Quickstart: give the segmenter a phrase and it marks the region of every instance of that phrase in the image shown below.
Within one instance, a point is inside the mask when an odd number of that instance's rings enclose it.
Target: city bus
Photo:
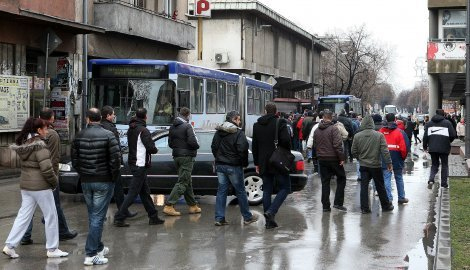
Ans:
[[[318,111],[329,110],[337,114],[339,114],[343,108],[348,114],[352,110],[357,114],[363,114],[361,99],[357,98],[352,95],[327,95],[329,96],[319,97],[318,102]]]
[[[250,78],[236,74],[192,65],[175,61],[129,59],[94,59],[89,61],[88,69],[91,73],[88,106],[101,108],[106,105],[113,107],[116,115],[116,125],[121,134],[121,142],[125,147],[127,143],[125,137],[129,121],[137,108],[142,107],[148,109],[147,126],[150,131],[169,128],[181,107],[188,107],[191,112],[190,123],[196,128],[214,128],[223,122],[226,113],[233,110],[241,112],[243,127],[248,137],[252,135],[252,126],[263,113],[265,104],[272,101],[273,97],[272,85]]]

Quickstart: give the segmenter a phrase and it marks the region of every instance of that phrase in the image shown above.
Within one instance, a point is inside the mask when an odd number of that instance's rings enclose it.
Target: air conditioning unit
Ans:
[[[222,53],[215,53],[215,62],[218,64],[224,64],[229,62],[229,60],[228,53],[224,52]]]

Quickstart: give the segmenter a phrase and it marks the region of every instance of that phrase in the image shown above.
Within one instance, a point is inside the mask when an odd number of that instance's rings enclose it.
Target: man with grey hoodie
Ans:
[[[218,188],[216,200],[215,215],[215,226],[229,225],[225,218],[225,212],[228,189],[230,184],[234,187],[241,213],[243,217],[245,225],[258,221],[258,217],[254,215],[250,212],[244,182],[243,167],[248,166],[248,153],[249,145],[244,133],[239,127],[241,122],[240,113],[236,111],[232,111],[227,114],[225,123],[217,127],[211,145],[211,149],[215,159],[216,170],[218,178]]]
[[[373,178],[378,193],[382,208],[382,211],[392,211],[394,208],[392,203],[388,199],[384,184],[384,180],[382,170],[382,164],[381,159],[383,158],[389,171],[393,170],[392,162],[386,141],[383,134],[374,130],[375,128],[374,122],[371,116],[367,114],[362,121],[359,131],[354,137],[352,145],[352,155],[357,158],[360,163],[361,187],[360,197],[361,205],[361,212],[364,214],[372,213],[369,206],[369,181]]]

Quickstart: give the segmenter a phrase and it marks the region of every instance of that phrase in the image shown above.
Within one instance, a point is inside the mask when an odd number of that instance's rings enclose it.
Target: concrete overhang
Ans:
[[[325,51],[329,50],[327,45],[320,39],[314,35],[309,33],[292,22],[274,11],[265,5],[255,0],[212,0],[211,5],[211,11],[224,11],[228,10],[245,11],[251,12],[261,16],[265,18],[282,26],[288,30],[294,32],[303,38],[311,42],[313,37],[313,40],[316,48],[321,51]]]
[[[458,7],[462,7],[462,8],[466,6],[466,0],[428,0],[428,7],[429,9],[436,8],[450,8],[450,7],[454,8]]]
[[[86,34],[101,33],[105,33],[105,29],[103,28],[92,25],[82,23],[68,20],[61,18],[39,13],[30,10],[20,9],[18,13],[13,13],[6,11],[0,11],[0,17],[5,17],[16,21],[38,25],[51,26],[59,28],[64,30],[73,34]]]
[[[177,47],[179,49],[186,49],[190,50],[195,48],[194,42],[196,38],[196,28],[188,22],[172,19],[149,10],[138,8],[123,2],[117,2],[110,1],[106,2],[94,2],[94,24],[101,27],[105,28],[107,32],[113,32],[126,35],[139,37]]]

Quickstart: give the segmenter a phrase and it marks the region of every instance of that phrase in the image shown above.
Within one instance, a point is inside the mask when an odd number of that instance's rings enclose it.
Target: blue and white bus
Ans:
[[[357,114],[363,114],[361,99],[357,98],[352,95],[327,95],[329,96],[319,97],[318,104],[318,111],[323,111],[327,109],[337,114],[339,114],[343,108],[348,114],[352,110]]]
[[[252,136],[252,127],[255,122],[264,112],[264,105],[273,100],[273,94],[272,85],[236,74],[192,65],[174,61],[127,59],[95,59],[89,61],[89,72],[91,72],[90,86],[88,98],[88,106],[101,108],[106,105],[112,106],[115,110],[117,126],[124,138],[128,128],[127,124],[137,108],[142,107],[146,108],[148,112],[147,126],[151,131],[170,127],[180,107],[188,107],[191,111],[191,124],[197,128],[213,128],[224,121],[225,114],[232,110],[237,110],[241,113],[245,131],[248,136]],[[123,138],[122,142],[125,146],[128,141]]]

